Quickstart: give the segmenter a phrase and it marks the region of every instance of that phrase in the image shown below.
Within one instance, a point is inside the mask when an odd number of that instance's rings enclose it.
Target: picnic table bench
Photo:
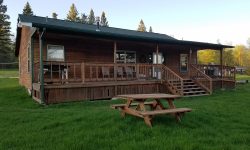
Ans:
[[[139,94],[119,95],[114,98],[126,99],[124,100],[128,101],[124,104],[117,104],[111,105],[111,108],[115,109],[119,109],[121,112],[122,117],[125,117],[126,114],[128,114],[139,117],[144,119],[145,123],[149,126],[152,127],[152,120],[153,116],[157,115],[168,114],[172,114],[176,119],[179,123],[181,120],[181,116],[183,116],[185,112],[189,112],[193,111],[189,108],[176,108],[173,102],[174,100],[175,99],[181,97],[178,95],[174,95],[168,94],[158,93],[156,94]],[[169,107],[165,107],[161,100],[166,100]],[[150,100],[151,101],[146,101],[146,100]]]

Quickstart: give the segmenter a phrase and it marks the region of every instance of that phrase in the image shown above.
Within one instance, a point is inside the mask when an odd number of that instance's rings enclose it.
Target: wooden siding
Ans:
[[[109,99],[117,95],[124,94],[137,94],[144,93],[142,94],[153,93],[163,93],[161,92],[167,93],[167,88],[162,85],[158,83],[147,83],[143,84],[137,84],[117,85],[105,85],[93,87],[93,86],[87,87],[89,86],[70,86],[72,87],[66,86],[65,87],[61,86],[60,88],[46,86],[45,89],[45,100],[47,104],[66,102],[79,101],[88,100]]]

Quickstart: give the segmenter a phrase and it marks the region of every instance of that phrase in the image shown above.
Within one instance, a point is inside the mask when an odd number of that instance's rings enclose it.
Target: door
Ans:
[[[153,53],[153,64],[163,64],[164,60],[164,58],[162,54],[163,53],[158,53],[158,62],[157,59],[157,53]],[[161,69],[156,67],[153,67],[153,77],[158,78],[156,79],[161,79]]]
[[[188,54],[180,54],[180,72],[183,73],[187,73],[188,71]]]

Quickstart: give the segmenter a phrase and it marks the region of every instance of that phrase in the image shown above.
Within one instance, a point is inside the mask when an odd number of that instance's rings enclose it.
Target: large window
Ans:
[[[136,63],[136,52],[132,51],[117,51],[116,56],[116,62],[119,63]]]
[[[188,54],[180,54],[180,71],[183,72],[187,72],[188,70]]]
[[[47,48],[47,60],[50,61],[63,61],[65,60],[64,55],[65,57],[64,52],[64,46],[60,45],[48,45]]]

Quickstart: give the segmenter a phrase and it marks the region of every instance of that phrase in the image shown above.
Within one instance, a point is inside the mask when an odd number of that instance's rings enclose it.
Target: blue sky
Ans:
[[[79,13],[84,13],[89,14],[90,9],[93,8],[96,16],[101,14],[101,12],[105,10],[110,26],[114,27],[130,29],[137,29],[140,19],[143,19],[148,30],[151,25],[154,32],[166,34],[173,36],[178,39],[215,43],[219,39],[222,44],[246,44],[246,40],[250,37],[250,0],[202,0],[154,0],[152,1],[140,0],[74,0],[70,1],[68,0],[29,0],[35,15],[40,16],[47,16],[51,17],[52,12],[57,12],[59,19],[64,19],[69,10],[70,4],[75,3]],[[12,28],[12,32],[15,33],[17,16],[22,10],[27,0],[4,0],[4,4],[6,4],[8,8],[8,13],[11,18]]]

